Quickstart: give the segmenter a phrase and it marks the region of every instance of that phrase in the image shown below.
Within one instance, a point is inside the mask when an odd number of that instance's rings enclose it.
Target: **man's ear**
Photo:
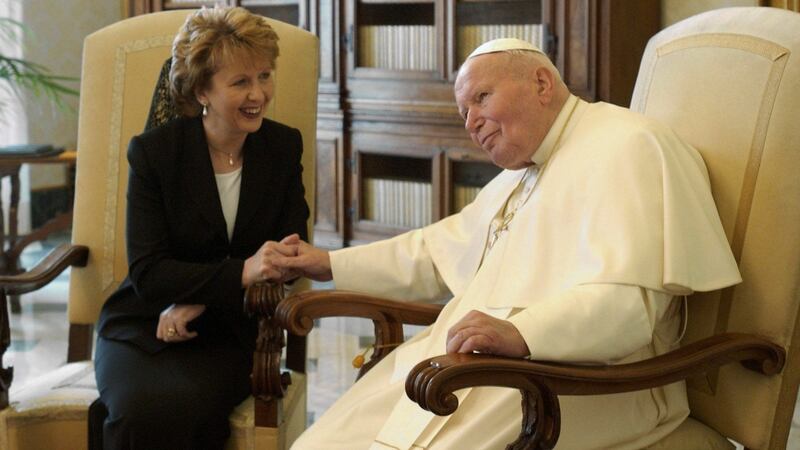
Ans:
[[[534,72],[537,86],[537,94],[542,100],[543,104],[549,104],[554,95],[555,83],[555,77],[552,71],[543,66],[539,66]]]

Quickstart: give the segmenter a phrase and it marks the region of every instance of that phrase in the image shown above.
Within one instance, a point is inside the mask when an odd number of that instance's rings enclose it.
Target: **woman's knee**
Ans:
[[[193,427],[208,421],[213,414],[213,406],[204,402],[202,393],[194,392],[175,392],[168,389],[158,389],[158,386],[149,386],[137,389],[127,385],[110,391],[101,392],[101,399],[106,405],[109,412],[109,420],[123,420],[135,426],[156,429],[179,427]]]

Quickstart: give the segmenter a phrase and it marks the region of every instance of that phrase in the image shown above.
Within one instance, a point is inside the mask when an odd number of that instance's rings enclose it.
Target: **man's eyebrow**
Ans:
[[[466,116],[468,109],[468,105],[472,102],[472,98],[467,98],[465,102],[462,104],[456,104],[458,112],[458,113],[461,118],[466,120]]]

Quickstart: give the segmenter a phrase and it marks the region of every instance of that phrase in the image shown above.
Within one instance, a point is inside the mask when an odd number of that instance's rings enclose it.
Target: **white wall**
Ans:
[[[0,146],[18,143],[26,138],[27,132],[27,124],[22,103],[13,93],[8,84],[1,84],[0,89]],[[22,4],[18,1],[0,0],[0,17],[10,18],[21,22],[22,10]],[[8,38],[0,37],[0,52],[9,57],[22,57],[22,43]]]
[[[0,14],[21,21],[30,30],[12,50],[17,50],[15,54],[31,61],[45,65],[53,74],[80,77],[83,39],[89,34],[122,18],[121,1],[112,0],[0,0]],[[23,143],[47,143],[74,149],[77,142],[78,98],[67,98],[67,103],[74,111],[61,111],[46,99],[25,95],[23,99],[15,101],[16,105],[10,108],[6,114],[6,105],[2,106],[6,123],[0,122],[0,145]],[[30,201],[29,190],[66,185],[66,172],[63,165],[37,165],[24,170],[21,177],[22,190],[19,219],[21,231],[28,230],[30,225]],[[8,186],[2,190],[7,199]],[[76,81],[72,86],[78,88]]]
[[[33,32],[33,37],[25,40],[24,54],[27,59],[46,64],[52,73],[80,77],[83,39],[89,34],[103,27],[121,19],[120,3],[116,1],[100,0],[23,0],[22,20]],[[31,142],[48,142],[75,149],[77,138],[77,98],[70,98],[69,104],[75,108],[76,113],[63,113],[42,98],[28,103],[26,107],[28,114],[28,136]]]

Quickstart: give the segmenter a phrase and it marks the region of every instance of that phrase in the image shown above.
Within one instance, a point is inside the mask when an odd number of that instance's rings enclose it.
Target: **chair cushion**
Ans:
[[[733,444],[717,432],[704,424],[689,416],[677,429],[658,442],[647,448],[647,450],[675,450],[679,449],[686,450],[731,450],[735,448]]]
[[[11,401],[9,407],[0,412],[0,448],[6,449],[46,450],[55,448],[86,449],[87,426],[86,422],[88,406],[98,397],[95,381],[93,363],[89,361],[66,364],[53,371],[36,378],[18,388],[13,385],[10,394]]]
[[[10,407],[14,412],[15,421],[22,421],[35,418],[45,419],[58,417],[63,418],[86,418],[86,412],[88,407],[98,396],[92,360],[67,364],[32,380],[16,389],[13,385],[10,394]]]

